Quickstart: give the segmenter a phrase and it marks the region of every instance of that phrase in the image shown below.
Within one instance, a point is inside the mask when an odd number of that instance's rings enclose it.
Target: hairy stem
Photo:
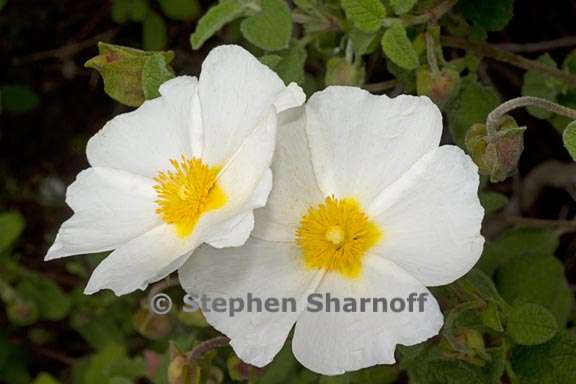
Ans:
[[[529,96],[523,96],[525,97],[520,97],[509,100],[500,105],[489,114],[486,121],[486,128],[488,139],[495,138],[498,124],[502,117],[509,112],[517,108],[531,106],[541,108],[560,115],[576,120],[576,110],[560,105],[545,99]]]
[[[496,44],[492,46],[508,51],[513,52],[537,52],[550,50],[559,48],[563,48],[576,46],[576,36],[568,36],[557,39],[545,41],[530,43],[516,44],[518,43],[506,43]]]
[[[425,35],[426,43],[426,51],[427,61],[429,66],[432,73],[436,75],[440,72],[436,55],[435,45],[434,38],[428,31]]]
[[[462,38],[447,36],[442,36],[441,40],[444,46],[455,48],[463,49],[470,52],[519,67],[528,70],[535,70],[542,73],[559,79],[576,88],[576,76],[548,65],[528,59],[519,55],[503,50],[487,44],[472,42]]]
[[[229,337],[223,336],[220,336],[210,339],[199,344],[195,347],[189,352],[188,357],[192,362],[193,364],[197,364],[200,359],[207,353],[214,349],[228,345],[230,341]]]

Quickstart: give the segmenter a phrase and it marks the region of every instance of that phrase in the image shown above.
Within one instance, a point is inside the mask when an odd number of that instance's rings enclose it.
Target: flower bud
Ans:
[[[168,383],[171,384],[180,384],[191,383],[193,382],[192,371],[193,368],[190,361],[184,353],[172,342],[170,342],[169,349],[170,362],[169,362],[167,371]]]
[[[436,104],[441,108],[443,108],[455,97],[459,90],[460,86],[460,77],[459,72],[453,69],[445,67],[439,73],[434,73],[426,66],[422,66],[417,71],[417,89],[418,95],[428,96]]]
[[[489,175],[491,182],[499,182],[504,180],[510,176],[516,171],[520,157],[523,151],[523,137],[526,127],[518,127],[514,119],[509,116],[504,116],[499,122],[495,137],[490,139],[488,138],[485,124],[476,124],[467,131],[465,142],[469,153],[479,168],[480,173],[484,175]]]
[[[165,315],[156,315],[147,309],[141,308],[134,316],[133,321],[135,329],[142,335],[150,339],[155,340],[161,339],[167,336],[172,330],[174,321],[171,316]]]
[[[358,86],[363,84],[365,79],[365,71],[364,66],[350,63],[345,58],[339,57],[335,57],[328,60],[325,78],[326,85],[341,85]]]
[[[149,89],[155,87],[156,91],[161,83],[173,77],[173,72],[168,65],[174,58],[174,53],[170,51],[160,52],[148,52],[132,48],[99,42],[99,55],[87,61],[85,67],[96,69],[103,78],[105,92],[116,101],[126,105],[136,107],[142,104],[145,99],[152,98]]]

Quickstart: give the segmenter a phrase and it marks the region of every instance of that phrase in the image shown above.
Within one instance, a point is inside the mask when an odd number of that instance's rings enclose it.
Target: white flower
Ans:
[[[195,260],[184,265],[179,272],[180,282],[189,293],[225,298],[246,297],[248,293],[265,298],[298,298],[297,312],[240,312],[231,317],[226,313],[212,311],[204,313],[210,324],[231,338],[231,345],[243,361],[258,366],[267,365],[280,349],[295,324],[292,348],[297,359],[306,367],[321,374],[333,375],[382,363],[393,363],[396,344],[415,345],[437,334],[443,323],[443,316],[433,296],[429,295],[422,312],[373,311],[370,305],[366,312],[307,312],[306,300],[311,293],[327,293],[336,298],[406,298],[411,294],[430,293],[425,287],[450,283],[470,270],[480,256],[484,241],[480,233],[483,210],[477,197],[479,179],[476,166],[458,147],[439,145],[443,119],[435,105],[426,97],[400,96],[394,99],[372,95],[358,88],[330,87],[311,97],[302,116],[290,110],[282,115],[273,167],[275,182],[267,206],[256,211],[256,229],[243,248],[222,250],[202,246]]]
[[[75,212],[62,226],[45,260],[74,255],[114,250],[94,271],[84,292],[90,294],[107,287],[119,295],[140,289],[178,269],[190,256],[196,247],[205,242],[215,247],[239,246],[245,242],[254,226],[253,209],[264,205],[271,188],[270,164],[275,146],[277,112],[303,104],[306,95],[294,83],[287,87],[277,75],[242,48],[235,46],[223,46],[213,49],[204,62],[199,80],[194,77],[178,77],[160,86],[161,97],[146,102],[135,111],[115,117],[87,143],[87,155],[91,168],[82,171],[68,190],[66,202]]]

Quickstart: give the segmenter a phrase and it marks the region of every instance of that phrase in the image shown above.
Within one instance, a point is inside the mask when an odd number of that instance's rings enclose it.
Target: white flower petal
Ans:
[[[305,119],[302,108],[289,111],[280,114],[277,134],[278,138],[272,166],[274,178],[274,185],[267,204],[265,208],[256,211],[256,226],[254,230],[254,236],[271,241],[293,241],[296,230],[302,217],[310,207],[322,202],[323,197],[317,184],[312,166],[310,153],[305,128]]]
[[[250,235],[254,227],[254,209],[263,207],[266,203],[269,194],[272,187],[272,172],[268,168],[257,186],[249,200],[242,208],[238,210],[240,213],[232,218],[213,227],[206,237],[205,242],[216,248],[235,247],[243,245]],[[218,215],[217,211],[215,214]]]
[[[328,87],[327,89],[312,96],[306,105],[307,121],[306,129],[309,137],[313,163],[321,189],[325,195],[333,194],[337,197],[356,196],[363,205],[367,205],[386,187],[394,182],[415,162],[425,154],[439,145],[442,128],[442,117],[440,111],[428,98],[404,95],[391,99],[385,95],[375,96],[359,88],[349,87]]]
[[[164,83],[160,89],[162,96],[153,100],[147,101],[134,111],[117,116],[109,122],[94,136],[89,140],[86,151],[89,162],[93,166],[121,169],[136,174],[152,178],[156,177],[160,171],[171,170],[170,159],[179,160],[183,154],[189,158],[198,155],[193,152],[191,143],[195,141],[191,136],[196,132],[201,132],[199,113],[199,105],[197,93],[197,78],[181,76]]]
[[[196,228],[194,236],[186,239],[181,239],[177,237],[172,227],[168,225],[161,225],[118,248],[102,261],[93,272],[84,292],[86,294],[92,294],[102,289],[111,289],[118,296],[132,292],[139,289],[143,290],[151,283],[163,278],[180,267],[200,243],[196,234],[202,233],[202,228]]]
[[[477,196],[479,181],[476,165],[472,161],[462,150],[454,146],[442,146],[421,159],[401,178],[381,194],[366,211],[381,226],[384,235],[374,252],[394,262],[427,286],[434,286],[448,284],[468,272],[481,256],[484,240],[479,231],[484,212]]]
[[[250,136],[265,114],[276,104],[280,109],[295,106],[304,101],[303,93],[297,91],[298,87],[294,85],[287,88],[279,77],[270,69],[259,61],[246,50],[238,46],[229,45],[216,47],[211,51],[203,63],[199,83],[199,91],[204,129],[202,158],[210,165],[223,165],[238,149],[246,138]]]
[[[180,283],[189,294],[196,295],[204,294],[209,298],[246,298],[249,293],[264,300],[268,298],[293,298],[304,301],[308,294],[314,290],[323,273],[306,270],[303,266],[300,251],[294,244],[268,242],[252,238],[243,247],[219,250],[205,246],[198,249],[179,271]],[[265,311],[257,312],[254,307],[252,312],[247,311],[237,312],[233,317],[228,313],[205,311],[204,315],[209,323],[215,328],[231,338],[231,345],[238,356],[245,362],[260,367],[268,364],[282,347],[288,334],[299,314],[298,310],[306,307],[302,305],[296,305],[296,311],[278,312]]]
[[[413,306],[414,311],[395,312],[391,310],[373,312],[372,306],[368,305],[365,312],[314,312],[308,311],[302,314],[296,324],[292,345],[294,355],[306,368],[325,375],[335,375],[379,364],[391,364],[395,362],[394,353],[396,344],[413,345],[422,342],[438,333],[443,323],[443,317],[436,301],[426,288],[404,271],[388,261],[372,256],[365,265],[362,277],[355,280],[348,280],[335,273],[326,273],[316,293],[324,294],[329,293],[334,298],[355,298],[358,303],[361,298],[386,298],[389,304],[393,298],[406,298],[411,294],[427,293],[422,312],[419,311],[418,301]]]
[[[254,130],[220,172],[217,178],[218,184],[226,195],[226,204],[221,208],[207,214],[213,217],[214,222],[225,222],[239,215],[242,216],[261,206],[265,203],[271,188],[272,182],[269,168],[271,163],[275,145],[276,131],[276,114],[271,106],[269,110],[257,124]]]
[[[73,216],[63,224],[58,233],[55,242],[46,255],[47,260],[73,255],[106,251],[113,249],[131,240],[148,231],[161,223],[159,218],[155,211],[155,194],[152,180],[122,171],[108,168],[89,168],[78,175],[76,181],[67,189],[67,203],[75,212]]]

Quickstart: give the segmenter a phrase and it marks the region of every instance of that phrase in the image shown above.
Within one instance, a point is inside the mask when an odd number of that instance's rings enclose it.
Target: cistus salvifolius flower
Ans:
[[[373,95],[356,87],[329,87],[310,98],[305,107],[282,113],[273,168],[275,181],[267,206],[256,211],[256,226],[249,241],[241,248],[220,250],[205,246],[179,270],[180,281],[187,292],[225,298],[245,297],[249,294],[279,298],[293,297],[300,304],[295,311],[239,312],[232,317],[228,312],[205,311],[206,321],[231,338],[231,345],[242,360],[257,367],[267,365],[281,348],[293,327],[292,350],[298,360],[309,369],[325,375],[334,375],[378,364],[395,362],[394,352],[397,344],[412,345],[422,342],[438,333],[444,321],[438,304],[426,287],[451,283],[468,272],[481,256],[484,240],[479,231],[484,213],[477,196],[479,179],[477,166],[462,150],[454,146],[439,146],[442,129],[442,118],[439,109],[426,97],[402,96],[394,98]],[[405,298],[413,294],[429,294],[422,311],[375,311],[372,305],[365,311],[309,311],[305,300],[313,293],[328,294],[337,298]]]
[[[178,269],[203,242],[218,248],[243,245],[254,226],[253,209],[264,205],[272,185],[270,167],[276,140],[277,112],[304,103],[305,95],[296,84],[286,86],[276,74],[239,46],[222,46],[212,50],[204,62],[199,79],[182,75],[160,86],[160,97],[146,102],[135,111],[115,117],[89,141],[86,152],[91,167],[81,172],[67,191],[67,202],[75,214],[63,224],[46,256],[46,261],[73,255],[114,250],[94,270],[85,290],[89,294],[108,288],[120,295],[141,289]]]

